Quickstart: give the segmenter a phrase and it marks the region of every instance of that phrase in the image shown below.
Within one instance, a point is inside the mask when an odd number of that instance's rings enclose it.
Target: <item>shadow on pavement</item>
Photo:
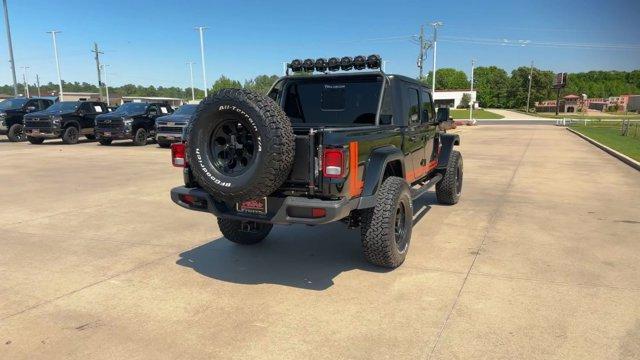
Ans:
[[[267,238],[261,243],[251,246],[244,246],[231,243],[222,237],[182,253],[176,264],[188,267],[205,276],[223,281],[241,284],[275,284],[319,291],[327,289],[333,285],[333,279],[341,273],[355,269],[376,272],[386,272],[391,270],[371,265],[364,259],[360,242],[360,229],[348,229],[346,225],[340,222],[313,227],[301,225],[275,226]],[[414,224],[424,216],[435,202],[435,194],[427,193],[413,203],[417,216],[414,216]]]

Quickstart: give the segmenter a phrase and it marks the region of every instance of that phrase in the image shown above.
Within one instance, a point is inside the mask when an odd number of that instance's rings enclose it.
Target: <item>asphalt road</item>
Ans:
[[[0,143],[0,359],[245,359],[571,359],[639,359],[640,351],[640,174],[574,135],[554,126],[471,126],[461,130],[466,179],[461,202],[454,207],[436,205],[432,192],[417,201],[419,212],[407,261],[401,268],[389,272],[369,266],[361,256],[358,233],[341,225],[277,227],[264,243],[251,247],[238,247],[221,238],[212,216],[183,210],[169,202],[168,189],[181,183],[180,171],[169,166],[169,152],[152,145],[143,148],[124,145],[102,147],[90,142],[74,146]]]

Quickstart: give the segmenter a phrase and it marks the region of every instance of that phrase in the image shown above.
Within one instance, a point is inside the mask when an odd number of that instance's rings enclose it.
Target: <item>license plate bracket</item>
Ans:
[[[267,213],[267,197],[256,199],[252,199],[237,203],[236,204],[236,210],[239,212],[255,214],[259,214],[263,215]]]

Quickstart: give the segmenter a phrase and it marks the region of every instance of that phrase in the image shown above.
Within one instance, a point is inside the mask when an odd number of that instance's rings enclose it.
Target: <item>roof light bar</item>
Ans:
[[[373,69],[380,69],[382,62],[380,55],[375,54],[367,56],[359,55],[352,58],[348,56],[342,57],[343,58],[332,57],[328,59],[322,58],[312,59],[308,58],[303,61],[299,59],[295,59],[287,64],[287,71],[290,70],[294,72],[311,72],[315,71],[319,72],[336,71],[340,70],[347,71],[354,69],[356,70]]]

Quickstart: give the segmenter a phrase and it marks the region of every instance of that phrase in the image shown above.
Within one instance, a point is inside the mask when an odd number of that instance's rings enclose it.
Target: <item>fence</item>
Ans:
[[[618,129],[620,135],[635,138],[640,138],[640,119],[609,118],[605,119],[588,119],[584,118],[582,119],[570,118],[561,118],[556,120],[556,126],[581,126],[593,128],[606,128],[610,129],[614,128]]]

